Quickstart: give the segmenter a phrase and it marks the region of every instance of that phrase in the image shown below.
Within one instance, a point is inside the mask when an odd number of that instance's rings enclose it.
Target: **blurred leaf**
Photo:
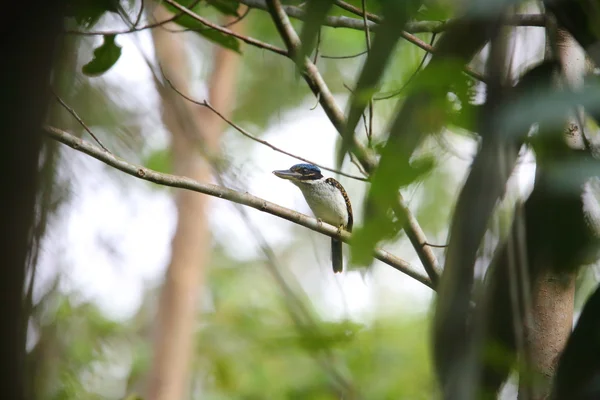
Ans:
[[[415,150],[428,135],[439,132],[442,127],[446,126],[450,116],[455,112],[453,101],[447,94],[452,91],[464,103],[468,103],[469,93],[469,85],[463,71],[465,61],[470,60],[486,41],[490,22],[486,20],[469,20],[462,24],[456,25],[442,36],[436,47],[439,51],[421,72],[416,75],[413,81],[407,88],[409,94],[394,118],[387,143],[382,151],[378,166],[372,177],[372,183],[365,202],[365,210],[370,210],[370,217],[365,219],[365,227],[356,229],[355,237],[365,241],[359,245],[352,248],[352,258],[366,262],[372,260],[372,250],[378,241],[388,237],[394,233],[395,226],[387,220],[391,209],[400,219],[404,214],[398,204],[398,191],[410,183],[418,176],[412,170],[409,162]],[[404,225],[405,221],[399,220],[398,224]],[[383,229],[376,229],[379,224]]]
[[[598,2],[594,0],[588,1],[568,1],[544,0],[543,3],[556,17],[557,21],[578,41],[581,47],[585,49],[594,61],[596,66],[600,65],[600,53],[592,47],[597,45],[600,38],[600,30],[597,22],[600,17],[600,10]]]
[[[386,66],[392,55],[397,42],[401,36],[403,26],[416,12],[421,2],[420,0],[409,0],[405,1],[382,1],[382,7],[383,21],[379,27],[369,54],[358,80],[355,90],[352,94],[349,102],[350,106],[346,123],[342,137],[342,143],[337,155],[336,166],[340,167],[346,154],[351,151],[356,127],[366,107],[376,90],[376,86],[383,76]]]
[[[309,0],[306,6],[306,15],[300,37],[302,46],[297,59],[297,63],[301,66],[305,56],[309,56],[315,47],[315,43],[323,22],[328,13],[334,4],[334,0]]]
[[[563,123],[568,115],[576,106],[580,105],[584,107],[588,113],[593,114],[600,111],[600,85],[596,82],[587,85],[579,91],[556,90],[549,85],[535,87],[515,101],[508,104],[497,114],[496,122],[508,135],[518,135],[529,129],[534,122],[544,123],[550,125]]]
[[[118,60],[121,54],[121,47],[115,41],[115,35],[103,35],[103,44],[95,49],[93,59],[82,67],[82,72],[89,76],[98,76],[109,70]]]
[[[583,183],[592,177],[600,176],[600,160],[590,156],[582,152],[578,157],[572,157],[566,160],[554,160],[546,167],[548,176],[548,187],[557,193],[564,194],[581,193]]]
[[[240,42],[235,38],[212,29],[207,29],[206,27],[203,29],[193,31],[202,36],[208,40],[221,46],[241,54]]]
[[[450,4],[443,2],[439,2],[428,2],[427,4],[423,4],[416,15],[416,20],[438,21],[442,21],[446,20],[450,18],[452,14],[452,10]]]
[[[118,0],[70,0],[67,4],[66,16],[75,18],[78,24],[82,25],[87,28],[89,28],[97,22],[105,12],[111,12],[118,13]]]
[[[218,10],[223,14],[238,17],[238,11],[240,3],[234,0],[207,0],[207,3]]]
[[[425,159],[409,162],[414,144],[403,146],[394,138],[390,138],[381,151],[381,156],[379,165],[372,177],[372,182],[367,195],[364,206],[365,212],[364,225],[355,229],[353,235],[353,245],[351,249],[352,261],[362,265],[369,265],[373,256],[373,250],[380,241],[386,239],[394,237],[405,222],[401,220],[392,221],[390,210],[398,204],[398,190],[412,183],[423,174],[429,172],[434,164],[432,159]],[[431,131],[442,124],[449,113],[450,103],[446,97],[438,97],[434,100],[424,93],[414,97],[408,108],[403,109],[403,115],[411,115],[415,124],[419,124],[420,129]]]
[[[236,38],[222,33],[212,28],[208,27],[189,15],[183,14],[173,21],[183,27],[193,31],[203,37],[212,42],[241,54],[240,43]],[[197,0],[181,0],[177,2],[200,16],[202,13],[202,8]],[[222,12],[221,8],[226,9],[229,2],[224,0],[220,0],[215,2],[220,4],[221,9],[215,5],[217,4],[211,4]],[[166,3],[163,3],[166,8],[173,13],[178,15],[182,13],[176,8]],[[232,15],[238,15],[236,13]]]
[[[147,158],[144,163],[147,168],[163,173],[171,173],[172,169],[172,152],[168,149],[160,149],[151,153]]]

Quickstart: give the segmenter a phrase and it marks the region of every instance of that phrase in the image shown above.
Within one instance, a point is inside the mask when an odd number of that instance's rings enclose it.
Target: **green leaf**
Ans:
[[[78,24],[88,28],[94,25],[101,17],[106,12],[111,12],[118,13],[118,0],[71,0],[67,5],[66,16],[75,18]]]
[[[415,20],[440,21],[447,20],[451,17],[452,10],[448,3],[443,3],[431,2],[426,5],[423,5],[419,10],[416,16]]]
[[[109,70],[118,60],[121,54],[121,47],[115,41],[115,35],[104,35],[102,45],[95,49],[93,59],[88,63],[82,67],[82,72],[89,76],[98,76]]]
[[[587,85],[579,91],[559,91],[549,85],[533,88],[514,102],[507,104],[496,116],[496,123],[509,135],[522,135],[533,123],[538,122],[550,125],[564,123],[568,114],[577,106],[582,105],[592,116],[600,111],[600,84],[595,83]]]
[[[223,14],[233,16],[239,16],[238,11],[240,3],[236,1],[232,0],[207,0],[208,4],[215,8]]]
[[[402,28],[417,11],[421,1],[417,0],[407,1],[382,1],[382,7],[383,19],[357,83],[356,88],[351,97],[346,126],[342,135],[342,142],[337,157],[337,166],[340,167],[345,156],[351,150],[354,139],[354,132],[366,106],[375,92],[376,88],[384,73],[386,67],[392,56],[395,46],[401,36]]]
[[[398,190],[412,183],[433,167],[433,162],[429,159],[416,160],[410,161],[414,151],[421,137],[404,134],[406,132],[437,132],[444,125],[452,111],[453,104],[445,94],[453,82],[459,82],[463,76],[461,63],[457,62],[446,62],[442,65],[431,65],[416,76],[412,85],[407,88],[411,94],[410,101],[406,101],[397,115],[391,128],[391,132],[403,131],[400,135],[391,135],[379,153],[381,155],[378,167],[372,177],[371,184],[365,203],[365,212],[369,211],[369,216],[364,218],[365,226],[357,229],[354,238],[356,245],[351,248],[353,262],[364,265],[371,262],[374,248],[379,241],[395,237],[406,221],[393,220],[391,210],[398,205]],[[402,215],[402,211],[395,214]]]
[[[238,53],[241,53],[240,44],[238,40],[233,37],[220,32],[203,24],[189,15],[184,14],[174,20],[175,23],[196,33],[210,41]],[[196,0],[183,0],[178,2],[178,3],[199,15],[202,11]],[[164,3],[165,7],[170,11],[177,15],[181,14],[181,11],[171,5]],[[227,2],[219,0],[219,3],[227,4]]]
[[[306,17],[300,37],[302,46],[300,53],[299,52],[297,61],[300,66],[303,59],[311,53],[315,46],[315,42],[321,28],[321,25],[334,3],[334,0],[309,0],[306,9]]]

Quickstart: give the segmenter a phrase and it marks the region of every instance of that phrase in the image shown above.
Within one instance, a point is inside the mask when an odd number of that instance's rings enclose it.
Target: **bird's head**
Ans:
[[[317,166],[310,164],[297,164],[286,170],[279,170],[273,171],[273,174],[282,179],[286,179],[292,181],[292,183],[296,183],[314,181],[318,180],[323,178],[321,171]]]

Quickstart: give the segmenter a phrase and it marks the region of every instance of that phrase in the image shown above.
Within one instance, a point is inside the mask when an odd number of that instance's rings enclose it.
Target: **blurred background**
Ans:
[[[431,399],[440,395],[433,373],[430,334],[434,293],[429,287],[374,259],[369,265],[351,262],[350,250],[345,246],[346,271],[335,276],[330,269],[330,238],[285,220],[223,200],[141,181],[57,142],[45,140],[42,149],[44,171],[40,193],[39,247],[34,260],[33,308],[28,326],[27,350],[36,359],[34,385],[41,399],[176,399],[334,399],[342,393],[360,393],[370,399]],[[88,128],[109,151],[131,163],[245,192],[312,216],[298,188],[270,173],[301,162],[246,137],[207,108],[184,99],[171,85],[199,102],[206,100],[229,120],[271,145],[334,169],[341,138],[290,59],[240,42],[238,53],[219,41],[225,40],[189,18],[163,23],[179,11],[168,4],[146,0],[111,3],[107,12],[72,10],[59,41],[48,123],[92,143]],[[477,149],[480,138],[454,124],[421,142],[415,156],[432,161],[431,168],[400,191],[432,247],[442,266],[453,210]],[[313,59],[340,107],[346,109],[367,55],[364,30],[321,27]],[[429,58],[424,50],[401,40],[390,57],[373,102],[372,127],[360,120],[355,136],[375,150],[385,144],[387,129],[406,93],[400,90]],[[202,17],[241,34],[285,48],[268,12],[231,1],[180,1]],[[544,57],[544,26],[512,27],[508,42],[512,80]],[[506,208],[530,195],[536,170],[534,155],[524,150],[507,185]],[[507,230],[510,211],[495,214],[478,252],[476,275],[483,275],[493,256],[501,232]],[[419,257],[402,229],[377,244],[425,274]],[[343,184],[353,204],[356,224],[362,226],[369,183],[324,170]],[[579,309],[597,281],[593,267],[578,276],[576,304]],[[468,90],[474,104],[483,104],[484,85],[474,82]],[[469,65],[483,73],[489,50],[487,45]],[[540,14],[537,1],[519,3],[517,13]],[[340,169],[349,175],[364,176],[348,156]],[[414,33],[426,43],[436,43],[437,33]],[[334,6],[330,16],[359,17]],[[424,13],[421,19],[447,19],[446,14]],[[366,1],[369,11],[379,12],[380,2]],[[504,398],[514,398],[515,389],[509,385]],[[460,101],[449,93],[448,100],[460,109]],[[299,33],[303,22],[293,19],[293,25]],[[361,8],[361,0],[347,2]],[[439,8],[450,15],[452,7]],[[598,206],[592,190],[593,207]]]

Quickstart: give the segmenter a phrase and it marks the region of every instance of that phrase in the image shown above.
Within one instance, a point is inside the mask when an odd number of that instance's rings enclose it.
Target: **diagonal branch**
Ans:
[[[216,24],[202,17],[173,0],[162,0],[166,3],[177,9],[179,11],[185,14],[203,24],[213,29],[222,33],[236,38],[250,45],[271,51],[284,56],[288,56],[287,51],[278,47],[241,34]]]
[[[189,190],[241,204],[284,219],[325,235],[339,239],[346,243],[350,244],[351,234],[345,231],[339,231],[338,228],[293,210],[283,207],[247,193],[243,193],[225,187],[207,183],[202,183],[186,177],[162,173],[126,161],[97,147],[92,144],[58,128],[46,126],[45,131],[49,137],[121,171],[137,178],[165,186]],[[416,270],[411,264],[382,249],[375,249],[375,258],[435,290],[435,286],[429,278]]]
[[[405,31],[401,31],[401,37],[428,52],[434,54],[436,53],[436,49],[417,37]],[[359,8],[340,0],[335,0],[335,4],[341,8],[352,13],[359,16],[363,16],[363,11]],[[485,77],[467,66],[464,67],[464,72],[472,77],[481,81],[485,82]],[[382,18],[374,14],[366,12],[365,15],[367,19],[374,22],[381,23]]]
[[[57,93],[52,90],[51,92],[56,99],[77,121],[103,150],[107,152],[110,152],[103,144],[87,125],[81,118],[74,109],[67,104]]]
[[[256,142],[266,146],[277,152],[281,153],[301,161],[309,163],[331,172],[353,179],[365,182],[369,181],[369,179],[346,173],[342,171],[327,167],[279,148],[264,140],[253,135],[226,117],[209,103],[207,100],[199,101],[187,95],[180,90],[165,76],[163,71],[163,75],[166,81],[174,91],[186,100],[192,103],[209,109],[223,121],[243,135]]]
[[[398,218],[406,222],[403,227],[416,252],[432,282],[437,282],[440,268],[436,257],[428,243],[427,239],[417,220],[407,206],[401,194],[398,194],[398,202],[393,209]],[[339,107],[317,68],[309,59],[305,57],[304,64],[303,77],[319,101],[323,109],[340,134],[344,133],[344,127],[346,122],[344,114]],[[267,0],[271,15],[292,57],[297,53],[300,47],[300,40],[283,9],[279,0]],[[368,174],[373,173],[377,164],[373,154],[354,138],[353,153]]]
[[[453,19],[446,21],[412,21],[406,24],[405,31],[409,33],[439,33],[444,31],[454,23]],[[365,30],[364,23],[362,19],[343,16],[327,16],[324,20],[322,24],[329,27],[336,28],[344,28],[356,30]],[[538,14],[519,14],[508,16],[505,21],[506,25],[522,26],[541,27],[545,27],[545,16]],[[299,7],[284,4],[283,9],[289,17],[304,21],[306,18],[306,11]],[[252,8],[263,10],[267,10],[267,5],[265,0],[236,0],[240,3]],[[375,14],[367,13],[368,25],[369,29],[376,31],[381,18]],[[336,2],[338,6],[352,13],[360,9],[343,2]]]
[[[85,31],[73,29],[62,31],[66,34],[73,34],[86,36],[105,35],[111,35],[135,33],[143,30],[152,29],[162,26],[175,21],[186,13],[180,11],[180,12],[164,20],[152,22],[142,26],[138,26],[139,21],[144,9],[144,5],[142,0],[142,4],[140,11],[136,20],[129,29],[125,30],[96,31]],[[188,6],[193,9],[201,0],[196,0]]]
[[[185,14],[214,29],[237,38],[251,45],[278,53],[289,58],[294,59],[300,47],[300,41],[279,1],[268,1],[269,10],[280,34],[286,44],[287,50],[244,36],[210,22],[172,0],[163,0]],[[394,210],[398,217],[405,221],[404,229],[432,282],[436,283],[439,273],[439,264],[431,248],[427,245],[428,241],[418,222],[405,203],[400,193],[398,203]],[[309,87],[317,98],[326,114],[339,133],[344,132],[345,120],[344,114],[337,104],[332,94],[317,68],[309,59],[305,57],[302,74]],[[372,173],[377,165],[377,160],[373,153],[358,142],[355,137],[353,147],[354,155],[367,173]]]

